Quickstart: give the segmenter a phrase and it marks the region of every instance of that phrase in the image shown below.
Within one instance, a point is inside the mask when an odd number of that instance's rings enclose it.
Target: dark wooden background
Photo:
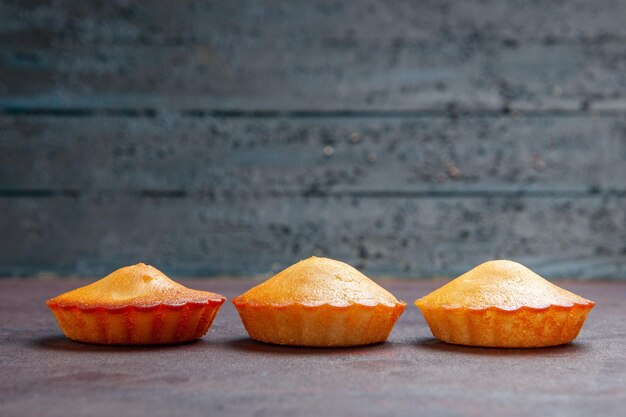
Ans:
[[[101,274],[125,264],[144,260],[174,275],[263,274],[314,254],[342,259],[370,273],[409,276],[454,275],[490,258],[514,258],[548,276],[626,278],[626,1],[478,1],[212,1],[0,1],[0,275],[61,274]]]

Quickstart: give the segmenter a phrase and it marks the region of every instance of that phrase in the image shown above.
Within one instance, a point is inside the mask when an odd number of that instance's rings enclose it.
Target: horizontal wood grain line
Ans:
[[[606,34],[570,36],[539,35],[534,37],[516,38],[508,35],[496,36],[488,38],[484,37],[471,38],[477,33],[465,33],[457,35],[450,35],[444,39],[451,43],[470,43],[476,46],[483,46],[512,49],[523,46],[601,46],[622,45],[626,44],[626,35],[616,34]],[[83,41],[66,37],[59,37],[54,39],[54,47],[61,49],[75,48],[79,46],[91,47],[132,47],[163,48],[202,47],[215,44],[215,39],[210,37],[184,39],[178,36],[171,36],[158,39],[142,38],[131,39],[117,38]],[[435,36],[426,35],[422,37],[411,37],[407,36],[399,37],[362,37],[355,39],[336,37],[325,37],[321,38],[325,43],[338,45],[353,42],[402,42],[410,44],[415,44],[438,40]],[[0,45],[11,45],[17,36],[11,33],[0,33]],[[32,45],[36,31],[19,34],[26,37],[24,44]],[[312,36],[297,39],[303,43],[310,41],[320,41],[320,36]],[[43,38],[33,44],[38,47],[48,46],[51,40]]]
[[[0,114],[15,116],[46,116],[69,117],[97,117],[108,116],[131,117],[154,117],[157,113],[157,109],[151,108],[112,108],[114,107],[104,108],[74,107],[40,107],[18,106],[3,106],[0,99]]]
[[[605,108],[598,110],[590,108],[597,102],[593,101],[582,101],[579,108],[563,109],[536,109],[522,110],[512,109],[506,105],[499,109],[459,109],[451,104],[448,109],[396,110],[391,109],[371,110],[338,110],[316,109],[296,110],[264,109],[198,109],[164,110],[157,108],[147,108],[109,107],[105,108],[83,107],[67,107],[63,106],[55,107],[3,106],[0,98],[0,114],[12,116],[100,117],[155,117],[161,114],[170,114],[198,118],[247,118],[251,119],[296,118],[404,118],[439,117],[443,116],[456,117],[500,117],[509,115],[513,117],[544,117],[548,116],[577,117],[611,117],[626,113],[626,108]]]
[[[594,198],[615,197],[622,198],[626,197],[626,190],[590,188],[583,190],[525,190],[519,189],[502,190],[431,190],[427,191],[361,190],[343,190],[339,191],[310,189],[300,192],[295,192],[276,190],[266,190],[261,193],[266,196],[277,197],[334,198],[348,197],[363,198],[468,198],[549,198],[561,199],[566,198]],[[248,192],[240,193],[227,190],[191,190],[187,189],[171,190],[154,189],[132,190],[102,190],[54,189],[0,189],[0,198],[55,198],[59,197],[74,198],[90,198],[122,196],[140,198],[204,198],[213,199],[226,198],[231,199],[235,198],[248,199],[258,197],[261,192]]]

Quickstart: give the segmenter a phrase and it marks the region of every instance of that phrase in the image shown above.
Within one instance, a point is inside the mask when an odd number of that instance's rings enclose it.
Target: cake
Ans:
[[[434,336],[447,343],[475,346],[516,348],[553,346],[568,343],[576,338],[589,312],[595,303],[554,285],[521,264],[506,260],[495,260],[480,265],[424,297],[417,300],[416,304],[422,312]]]
[[[240,315],[244,325],[251,338],[258,341],[282,345],[321,347],[335,347],[365,345],[385,341],[405,308],[405,304],[356,269],[342,262],[322,257],[312,257],[293,265],[266,281],[235,298],[233,302]]]
[[[55,297],[47,302],[64,334],[71,339],[82,342],[102,344],[134,345],[179,343],[196,339],[206,334],[225,298],[219,294],[189,289],[173,281],[156,268],[140,263],[135,265],[121,268],[96,282]]]

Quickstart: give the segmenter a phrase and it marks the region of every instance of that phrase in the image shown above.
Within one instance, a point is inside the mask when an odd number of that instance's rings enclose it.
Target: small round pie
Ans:
[[[63,294],[52,299],[47,302],[64,334],[69,338],[77,341],[98,344],[135,345],[179,343],[196,339],[206,334],[225,298],[219,294],[189,289],[173,281],[157,269],[151,266],[140,263],[119,269],[96,282]]]
[[[568,343],[575,339],[583,325],[587,315],[596,303],[573,294],[551,283],[519,263],[505,260],[495,260],[480,265],[426,296],[416,301],[435,337],[447,343],[475,346],[520,348],[553,346]]]
[[[312,257],[297,263],[232,300],[251,338],[258,341],[283,345],[318,347],[340,347],[370,344],[385,341],[405,308],[405,304],[354,268],[344,263],[326,258]]]

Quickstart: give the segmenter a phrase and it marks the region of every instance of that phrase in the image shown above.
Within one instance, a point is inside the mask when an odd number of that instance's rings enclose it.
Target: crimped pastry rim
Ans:
[[[397,309],[400,307],[404,310],[408,304],[400,300],[393,305],[388,305],[383,303],[379,303],[371,305],[353,302],[346,305],[336,305],[328,302],[314,305],[295,302],[287,304],[277,304],[259,303],[241,300],[241,295],[232,299],[231,301],[236,308],[242,307],[259,309],[266,308],[281,310],[292,308],[301,308],[311,310],[322,308],[330,308],[340,310],[350,309],[355,307],[368,308],[378,308],[382,307],[390,309]]]
[[[499,313],[510,314],[515,314],[521,311],[542,312],[555,309],[557,310],[566,311],[576,307],[581,307],[590,310],[594,307],[596,303],[588,299],[586,303],[581,303],[573,302],[568,306],[557,304],[552,304],[542,307],[523,306],[513,309],[507,309],[496,306],[490,306],[477,308],[465,306],[451,306],[431,304],[423,303],[419,303],[420,300],[416,300],[414,304],[422,311],[427,310],[441,309],[448,311],[466,311],[470,313],[474,312],[478,313],[488,311],[495,311]]]
[[[219,298],[208,299],[204,302],[192,301],[186,301],[178,304],[158,302],[152,303],[128,303],[112,306],[104,303],[96,304],[89,304],[77,302],[71,302],[65,303],[51,299],[46,301],[47,306],[51,309],[59,308],[60,309],[77,309],[81,311],[87,311],[102,310],[114,313],[129,309],[134,309],[144,311],[156,310],[162,308],[177,310],[190,306],[200,307],[205,306],[220,306],[226,301],[226,297],[217,294]]]

